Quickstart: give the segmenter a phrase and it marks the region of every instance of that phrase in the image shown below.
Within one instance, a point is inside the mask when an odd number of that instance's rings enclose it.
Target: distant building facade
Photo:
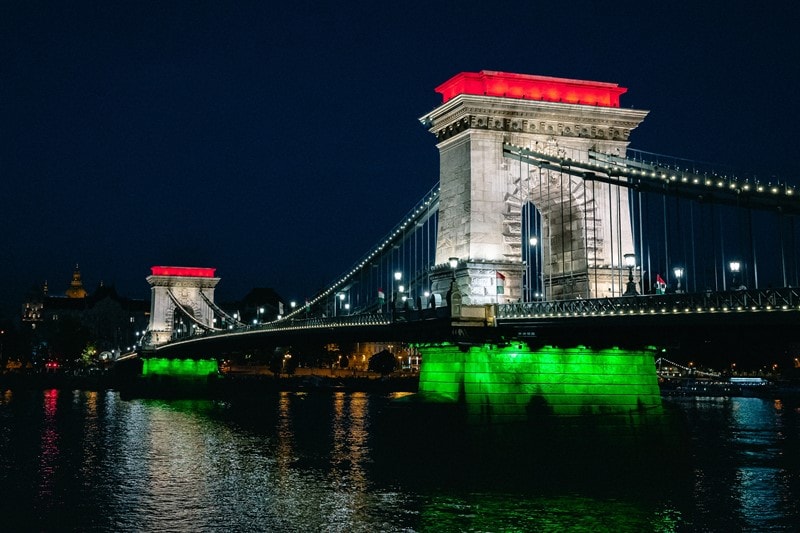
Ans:
[[[84,328],[87,338],[100,350],[118,353],[132,349],[148,325],[150,308],[149,302],[120,296],[113,286],[106,286],[101,282],[93,293],[89,293],[83,285],[80,271],[77,264],[70,283],[62,296],[51,295],[47,282],[42,285],[41,289],[30,294],[23,306],[21,320],[24,325],[37,332],[39,337],[47,343],[48,334],[53,334],[66,322],[73,328]]]

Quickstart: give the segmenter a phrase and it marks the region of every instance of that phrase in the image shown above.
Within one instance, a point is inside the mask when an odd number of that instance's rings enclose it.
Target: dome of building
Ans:
[[[87,292],[84,288],[82,283],[81,276],[77,263],[72,278],[72,280],[69,287],[66,292],[66,296],[69,298],[84,298],[87,296]]]

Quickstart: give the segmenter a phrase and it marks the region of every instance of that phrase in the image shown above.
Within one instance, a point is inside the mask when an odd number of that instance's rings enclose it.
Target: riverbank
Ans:
[[[119,390],[125,398],[143,397],[164,398],[183,397],[221,399],[288,391],[337,391],[382,393],[401,392],[416,392],[418,387],[418,374],[397,374],[388,376],[334,373],[330,375],[309,374],[295,375],[249,374],[243,373],[210,375],[206,378],[191,379],[168,376],[122,376],[109,372],[92,375],[49,374],[22,374],[10,373],[0,375],[0,391],[25,389],[29,390],[46,389],[79,390]]]

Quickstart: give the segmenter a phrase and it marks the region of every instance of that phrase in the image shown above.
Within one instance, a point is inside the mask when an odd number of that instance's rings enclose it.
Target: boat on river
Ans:
[[[727,396],[748,397],[772,397],[784,389],[774,382],[762,377],[735,377],[703,378],[691,377],[685,378],[662,379],[659,384],[663,395],[672,396],[704,396],[723,397]]]

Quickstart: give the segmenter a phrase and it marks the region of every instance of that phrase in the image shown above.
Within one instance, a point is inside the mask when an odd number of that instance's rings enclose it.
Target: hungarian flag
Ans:
[[[656,290],[657,294],[664,294],[667,285],[665,281],[661,278],[660,274],[656,274]]]
[[[504,294],[505,277],[502,273],[498,272],[496,274],[496,282],[497,294]]]
[[[385,296],[384,292],[382,288],[378,288],[378,298],[379,302],[383,303],[385,300]]]

